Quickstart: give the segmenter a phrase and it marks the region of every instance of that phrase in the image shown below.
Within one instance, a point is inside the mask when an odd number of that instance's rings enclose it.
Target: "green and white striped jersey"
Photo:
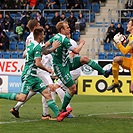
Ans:
[[[26,50],[27,51],[26,56],[24,69],[22,73],[22,77],[25,75],[29,76],[29,75],[37,77],[37,67],[35,63],[35,59],[37,58],[41,58],[42,56],[42,49],[40,45],[37,41],[35,41],[35,40],[31,42],[27,45]]]
[[[69,54],[68,50],[72,50],[71,51],[75,48],[71,45],[70,41],[66,36],[59,33],[57,34],[48,41],[52,44],[54,41],[58,40],[60,43],[59,47],[53,52],[52,51],[53,61],[54,66],[55,65],[62,66],[66,66],[69,59]]]

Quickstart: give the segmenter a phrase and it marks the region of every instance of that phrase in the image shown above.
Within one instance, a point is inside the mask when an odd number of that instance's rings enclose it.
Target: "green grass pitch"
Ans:
[[[110,96],[91,96],[75,95],[72,100],[71,103],[73,110],[74,118],[69,118],[63,119],[65,120],[61,122],[53,121],[42,121],[41,118],[42,110],[41,99],[41,95],[37,94],[37,95],[30,99],[24,106],[20,108],[20,114],[21,118],[16,118],[9,113],[10,108],[11,108],[15,105],[16,101],[4,100],[0,99],[0,133],[133,133],[133,97],[128,97],[120,96],[122,97]],[[61,104],[57,96],[57,104],[60,108]],[[51,115],[54,116],[53,112],[50,111]]]

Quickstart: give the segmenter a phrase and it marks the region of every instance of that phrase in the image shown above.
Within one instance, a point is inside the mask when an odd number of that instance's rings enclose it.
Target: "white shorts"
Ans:
[[[77,68],[77,69],[70,71],[70,75],[71,74],[73,80],[75,81],[77,78],[78,80],[78,78],[81,74],[81,68]],[[56,84],[57,84],[61,87],[62,87],[63,90],[67,90],[68,88],[64,85],[60,79],[59,78],[56,82]]]
[[[46,86],[50,84],[53,84],[53,80],[51,78],[49,73],[41,70],[37,70],[38,77],[43,81]]]

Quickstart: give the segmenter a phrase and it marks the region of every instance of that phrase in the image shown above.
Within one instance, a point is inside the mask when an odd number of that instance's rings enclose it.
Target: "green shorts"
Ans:
[[[72,75],[71,77],[70,71],[78,68],[82,65],[80,62],[80,58],[81,58],[79,55],[78,57],[74,57],[74,58],[69,60],[66,66],[56,65],[54,65],[54,71],[55,73],[58,77],[63,83],[65,86],[69,88],[70,87],[74,84],[75,84],[73,80],[72,79]]]
[[[35,92],[39,92],[42,93],[42,91],[46,89],[46,87],[40,78],[31,76],[28,76],[25,81],[25,79],[22,79],[21,92],[22,93],[28,95],[28,94],[31,89]]]

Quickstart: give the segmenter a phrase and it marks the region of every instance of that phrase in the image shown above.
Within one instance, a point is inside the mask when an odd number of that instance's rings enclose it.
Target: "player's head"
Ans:
[[[132,32],[133,34],[133,18],[131,18],[127,25],[127,31]]]
[[[32,32],[33,32],[36,27],[40,26],[40,23],[35,19],[31,19],[33,20],[29,20],[27,24],[27,26],[31,33]]]
[[[36,27],[33,32],[34,38],[38,43],[45,41],[44,40],[44,28],[40,26],[38,27]]]
[[[70,28],[68,24],[69,23],[65,21],[61,21],[56,24],[56,28],[58,32],[64,35],[66,35],[70,34]]]

